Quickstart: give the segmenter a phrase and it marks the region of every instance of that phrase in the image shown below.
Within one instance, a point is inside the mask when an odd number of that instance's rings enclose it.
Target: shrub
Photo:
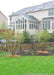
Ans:
[[[32,39],[29,33],[25,30],[24,32],[23,30],[24,42],[25,43],[31,43],[32,41]]]
[[[47,46],[46,42],[50,39],[50,35],[48,31],[46,30],[45,30],[40,33],[39,31],[35,36],[35,37],[39,44],[39,48],[42,48],[40,49],[44,51]]]
[[[47,30],[43,30],[45,31],[42,31],[40,38],[40,41],[43,42],[48,42],[49,38],[50,40],[50,35],[48,31]]]
[[[50,48],[50,46],[47,46],[47,48]]]
[[[20,46],[20,51],[21,49],[21,43],[25,42],[24,41],[24,37],[22,33],[17,32],[16,35],[16,37],[15,38]]]
[[[25,52],[26,56],[28,53],[29,52]]]
[[[11,54],[14,55],[15,55],[15,54],[17,50],[16,42],[9,41],[7,44],[7,49],[10,50]]]
[[[49,50],[54,50],[54,47],[50,47]]]
[[[32,56],[34,55],[33,51],[31,52]]]
[[[54,42],[54,30],[52,34],[51,33],[50,41],[53,42]]]

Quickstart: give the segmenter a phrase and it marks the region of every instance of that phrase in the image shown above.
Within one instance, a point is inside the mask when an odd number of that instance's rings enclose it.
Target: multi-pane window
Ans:
[[[54,21],[52,21],[52,29],[54,29]]]
[[[33,22],[30,22],[29,25],[29,29],[33,29]]]
[[[27,21],[28,20],[24,19],[24,29],[28,28],[27,27]]]
[[[16,29],[26,29],[27,27],[27,20],[22,16],[20,17],[19,15],[18,21],[16,23]]]
[[[50,21],[44,21],[43,24],[43,29],[50,29]]]
[[[22,23],[20,27],[22,30]]]
[[[47,29],[47,22],[43,22],[43,29]]]
[[[12,30],[15,29],[15,25],[10,25],[10,27],[8,27]]]
[[[31,29],[31,24],[29,24],[29,29]]]
[[[29,22],[29,29],[33,29],[31,27],[31,22]]]
[[[35,24],[35,29],[39,29],[39,28],[38,24]]]
[[[10,21],[12,21],[12,16],[10,16]]]
[[[20,25],[16,25],[16,30],[19,29],[20,29]]]
[[[50,21],[48,21],[47,24],[47,28],[50,29]]]
[[[24,18],[23,19],[22,18],[23,24],[25,19]]]
[[[27,28],[27,24],[25,24],[25,30]]]
[[[53,16],[54,14],[54,9],[49,9],[49,16]]]
[[[33,22],[32,24],[32,30],[33,28]]]
[[[11,24],[9,28],[12,29],[13,29],[13,26]]]
[[[23,30],[24,28],[24,23],[23,25]]]
[[[25,24],[27,22],[26,18],[25,20]]]
[[[39,28],[39,24],[35,22],[30,22],[29,25],[29,29],[34,29],[32,28],[38,29]]]

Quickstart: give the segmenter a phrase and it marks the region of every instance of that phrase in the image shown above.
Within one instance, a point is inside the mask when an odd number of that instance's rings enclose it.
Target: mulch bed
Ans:
[[[6,57],[19,57],[19,55],[9,55]]]
[[[47,54],[49,52],[47,51],[36,51],[39,53],[43,53]]]
[[[28,50],[30,51],[23,50],[25,51],[20,51],[17,53],[15,54],[19,55],[28,56],[33,56],[31,55],[36,56],[49,56],[54,55],[54,50],[46,50],[44,51],[49,53],[40,52],[39,50]],[[39,51],[39,52],[38,53],[38,51]]]

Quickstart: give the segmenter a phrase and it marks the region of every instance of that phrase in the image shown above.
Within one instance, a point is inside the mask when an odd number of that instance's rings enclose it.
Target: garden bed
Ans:
[[[15,54],[26,56],[49,56],[54,55],[54,50],[44,50],[49,53],[41,53],[37,52],[41,50],[27,50],[29,51],[23,50],[25,51],[20,51],[17,53]]]
[[[9,55],[6,57],[19,57],[19,55]]]

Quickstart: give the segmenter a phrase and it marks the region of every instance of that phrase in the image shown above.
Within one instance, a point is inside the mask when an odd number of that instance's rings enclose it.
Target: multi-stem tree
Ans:
[[[48,42],[49,38],[50,40],[50,35],[48,31],[47,30],[43,30],[45,31],[39,32],[35,35],[36,41],[38,41],[39,45],[40,48],[44,51],[47,45],[46,42]]]
[[[13,56],[15,53],[15,48],[14,50],[15,46],[13,46],[13,44],[12,40],[14,39],[15,35],[14,31],[10,30],[6,30],[3,32],[4,31],[1,32],[3,37],[4,37],[5,40],[6,38],[6,50],[10,50]]]
[[[15,34],[15,38],[17,41],[18,46],[20,46],[20,51],[21,49],[21,45],[24,41],[24,37],[22,33],[16,32]]]

